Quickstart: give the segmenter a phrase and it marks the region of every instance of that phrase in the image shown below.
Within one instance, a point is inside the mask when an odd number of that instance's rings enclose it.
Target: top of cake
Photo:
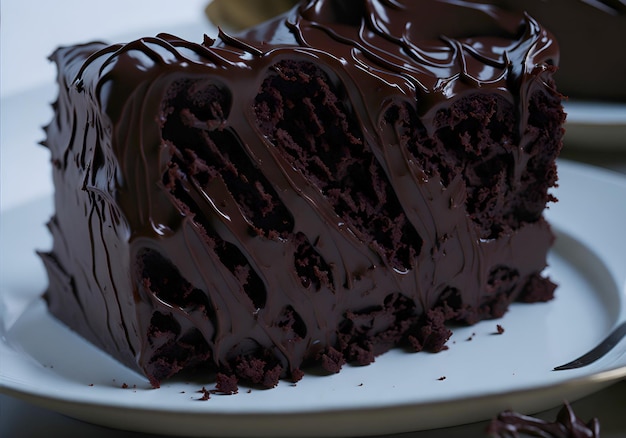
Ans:
[[[581,99],[626,101],[626,82],[622,80],[626,75],[626,52],[619,49],[619,42],[626,40],[626,3],[616,0],[529,0],[522,2],[514,0],[493,0],[487,3],[512,11],[525,11],[553,33],[559,42],[561,54],[559,64],[561,68],[556,78],[561,92],[572,98]],[[254,0],[212,0],[206,8],[207,17],[216,24],[227,28],[244,29],[268,19],[296,4],[297,0],[273,0],[260,3]]]

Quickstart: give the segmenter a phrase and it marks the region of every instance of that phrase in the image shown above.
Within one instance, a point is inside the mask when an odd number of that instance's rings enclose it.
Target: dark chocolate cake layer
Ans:
[[[58,64],[60,92],[45,143],[52,153],[56,212],[48,224],[55,240],[51,251],[42,255],[51,281],[46,296],[51,313],[113,356],[145,374],[154,385],[184,369],[199,367],[269,388],[281,378],[300,379],[305,365],[321,364],[328,372],[337,372],[346,361],[364,365],[395,345],[438,352],[451,334],[445,323],[470,323],[503,315],[512,301],[549,300],[555,286],[541,274],[553,236],[542,214],[557,178],[555,160],[560,149],[564,116],[552,78],[559,55],[553,37],[529,16],[509,15],[482,4],[454,1],[389,2],[369,0],[355,3],[318,0],[303,4],[275,20],[236,37],[221,34],[198,45],[166,34],[113,46],[97,43],[58,49],[52,58]]]

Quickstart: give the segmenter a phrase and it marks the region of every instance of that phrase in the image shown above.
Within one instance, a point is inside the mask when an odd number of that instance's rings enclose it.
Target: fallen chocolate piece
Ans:
[[[626,50],[619,49],[626,39],[626,3],[622,0],[548,0],[497,0],[495,4],[511,10],[524,10],[553,32],[561,46],[560,71],[555,75],[561,91],[570,98],[577,99],[600,100],[626,102]]]
[[[586,424],[577,417],[574,412],[569,403],[565,402],[564,406],[560,410],[554,422],[550,422],[511,411],[505,411],[498,415],[498,417],[492,420],[487,429],[487,433],[494,438],[518,438],[520,433],[528,434],[532,436],[546,438],[600,438],[600,424],[598,419],[594,417]]]

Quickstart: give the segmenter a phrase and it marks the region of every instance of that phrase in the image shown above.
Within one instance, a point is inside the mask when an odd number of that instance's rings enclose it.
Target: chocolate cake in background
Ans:
[[[42,256],[51,282],[45,295],[51,312],[91,342],[145,375],[155,387],[182,370],[199,367],[218,374],[219,379],[272,387],[282,378],[298,381],[309,364],[337,373],[345,362],[365,365],[394,346],[441,351],[451,333],[446,323],[465,324],[503,316],[511,302],[551,300],[556,285],[542,275],[553,236],[542,214],[557,179],[555,160],[560,150],[565,116],[552,78],[559,58],[554,37],[530,16],[510,14],[484,4],[452,1],[387,2],[371,0],[349,3],[351,14],[345,14],[346,1],[317,0],[303,3],[278,18],[235,36],[223,33],[197,44],[164,34],[112,46],[97,42],[58,49],[52,57],[59,70],[59,95],[45,145],[50,149],[55,189],[55,213],[49,223],[54,247]]]
[[[570,98],[592,100],[615,101],[626,102],[626,51],[623,46],[626,39],[626,3],[622,0],[526,0],[522,2],[513,0],[497,0],[497,4],[509,9],[522,8],[551,31],[559,42],[561,54],[559,71],[555,77],[562,92]]]

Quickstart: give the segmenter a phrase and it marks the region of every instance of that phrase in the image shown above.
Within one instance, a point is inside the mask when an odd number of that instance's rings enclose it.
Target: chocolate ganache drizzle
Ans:
[[[534,301],[551,299],[555,285],[541,275],[553,236],[542,214],[557,178],[554,160],[560,149],[564,115],[551,77],[559,56],[552,36],[529,16],[508,15],[489,5],[466,1],[423,1],[373,0],[350,2],[316,0],[301,4],[285,15],[235,37],[224,33],[199,45],[164,34],[110,47],[99,42],[59,49],[52,57],[59,67],[60,92],[45,143],[52,153],[56,211],[49,224],[54,240],[52,251],[42,254],[51,281],[46,297],[53,314],[124,363],[145,373],[154,386],[182,369],[200,366],[271,388],[282,378],[301,379],[303,366],[315,362],[335,373],[345,361],[366,364],[396,344],[438,352],[451,334],[445,322],[469,323],[503,315],[512,300]]]

